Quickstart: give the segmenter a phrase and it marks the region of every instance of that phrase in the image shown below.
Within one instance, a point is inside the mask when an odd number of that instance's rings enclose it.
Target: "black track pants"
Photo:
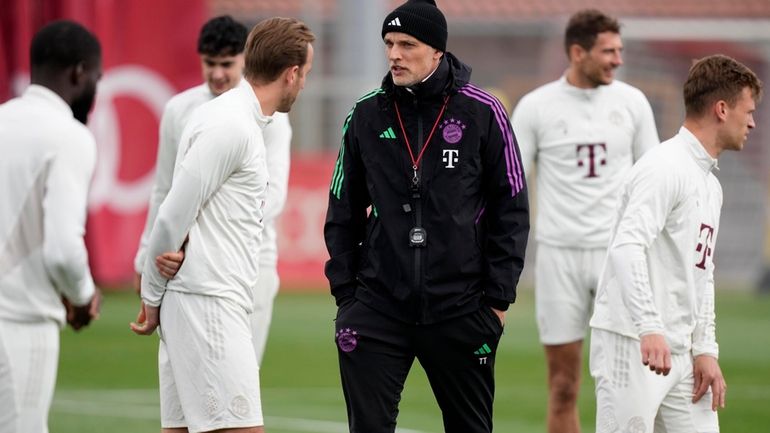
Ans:
[[[395,430],[398,406],[406,377],[416,356],[424,369],[442,413],[446,433],[488,433],[492,431],[492,413],[494,390],[494,365],[496,352],[502,329],[499,319],[489,307],[483,306],[475,312],[432,325],[410,325],[383,315],[355,299],[339,307],[336,323],[335,339],[338,349],[342,385],[346,403],[351,433],[391,433]]]

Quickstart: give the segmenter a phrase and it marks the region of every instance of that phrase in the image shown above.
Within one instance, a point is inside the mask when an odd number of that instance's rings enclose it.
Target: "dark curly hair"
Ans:
[[[199,54],[214,56],[231,56],[239,54],[243,52],[248,33],[248,29],[242,24],[236,21],[229,16],[226,15],[213,18],[204,24],[200,32],[197,50]]]
[[[34,74],[39,71],[45,70],[53,72],[62,71],[69,67],[82,63],[88,67],[92,67],[101,60],[101,48],[98,40],[93,34],[81,25],[75,22],[66,20],[62,20],[49,23],[39,30],[33,37],[30,48],[30,58],[31,70]]]
[[[610,17],[595,9],[586,9],[575,13],[570,19],[566,28],[564,40],[565,49],[568,56],[570,48],[573,44],[577,44],[585,50],[590,51],[596,41],[598,34],[605,32],[620,33],[620,23],[614,18]]]

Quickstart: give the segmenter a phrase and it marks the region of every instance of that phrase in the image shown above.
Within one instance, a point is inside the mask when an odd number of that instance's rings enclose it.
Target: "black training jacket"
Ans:
[[[475,311],[482,303],[504,311],[516,298],[516,288],[523,265],[529,227],[527,190],[518,147],[504,107],[495,97],[469,83],[470,69],[450,53],[445,53],[439,67],[429,79],[409,90],[393,84],[390,74],[386,76],[381,87],[360,98],[344,121],[342,142],[332,179],[324,235],[330,257],[324,269],[338,305],[353,297],[377,311],[408,323],[431,324]],[[414,187],[414,171],[403,130],[406,134],[416,159],[423,145],[427,146],[418,168],[418,186]],[[420,226],[426,235],[423,246],[410,246],[410,231]],[[428,144],[424,145],[447,98],[446,107]]]

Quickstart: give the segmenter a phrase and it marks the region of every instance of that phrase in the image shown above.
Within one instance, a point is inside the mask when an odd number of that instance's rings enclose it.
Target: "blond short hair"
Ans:
[[[275,81],[286,68],[294,66],[303,66],[307,61],[309,45],[315,40],[315,36],[306,24],[299,20],[292,18],[275,17],[266,19],[255,25],[248,36],[244,52],[245,56],[244,75],[248,80],[263,83],[269,83]]]

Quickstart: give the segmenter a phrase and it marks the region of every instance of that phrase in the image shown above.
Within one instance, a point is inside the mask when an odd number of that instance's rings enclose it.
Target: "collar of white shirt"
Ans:
[[[260,128],[263,129],[272,122],[273,118],[270,116],[265,116],[262,111],[260,103],[250,83],[243,77],[236,88],[247,101],[253,110],[252,112]]]
[[[568,94],[570,94],[576,97],[580,97],[589,100],[601,92],[607,85],[602,85],[592,88],[580,88],[568,82],[566,75],[566,71],[559,80],[560,83]]]
[[[678,134],[682,140],[689,144],[689,148],[693,157],[698,165],[700,167],[707,173],[712,171],[718,171],[719,169],[717,159],[711,157],[707,152],[702,144],[693,133],[683,126],[680,129]]]
[[[29,100],[40,101],[71,117],[73,114],[71,107],[56,93],[50,89],[44,86],[35,84],[30,84],[25,91],[22,97]]]

